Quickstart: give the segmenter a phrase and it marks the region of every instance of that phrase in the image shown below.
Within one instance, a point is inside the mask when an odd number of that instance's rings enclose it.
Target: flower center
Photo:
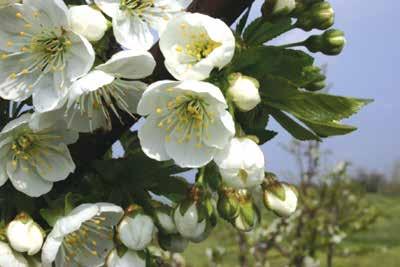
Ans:
[[[120,0],[120,9],[123,10],[129,11],[131,13],[136,13],[139,15],[141,15],[144,11],[145,10],[150,7],[154,7],[154,0]]]
[[[167,107],[165,111],[161,108],[156,108],[156,113],[161,116],[158,126],[165,129],[168,133],[166,137],[166,141],[169,142],[172,135],[176,136],[178,143],[185,143],[190,142],[194,137],[197,141],[196,146],[200,148],[203,144],[204,139],[209,139],[208,126],[214,122],[213,113],[206,109],[209,107],[205,100],[198,96],[186,95],[179,95],[174,100],[170,100],[167,104]]]
[[[15,141],[11,146],[11,150],[13,151],[15,156],[24,160],[28,160],[30,157],[30,153],[29,153],[33,146],[34,142],[34,137],[31,135],[27,134],[23,134],[15,140]]]
[[[188,41],[184,46],[178,45],[176,47],[176,51],[179,53],[184,53],[188,56],[192,58],[192,61],[196,63],[209,56],[214,50],[222,45],[222,44],[211,39],[208,35],[205,30],[201,30],[198,34],[189,33],[187,24],[182,24],[181,27],[183,36],[187,37]]]
[[[64,56],[72,44],[68,37],[66,35],[64,30],[61,30],[61,35],[57,34],[54,30],[43,30],[43,31],[33,36],[32,37],[30,47],[29,49],[32,53],[37,55],[36,58],[37,67],[46,72],[51,71],[62,71],[65,66]]]
[[[108,254],[109,250],[108,246],[103,244],[104,242],[111,243],[113,239],[113,227],[107,224],[106,221],[107,221],[106,217],[100,216],[96,216],[91,219],[83,223],[80,229],[65,236],[62,244],[62,248],[60,248],[64,250],[65,259],[67,262],[74,261],[75,257],[87,257],[93,256],[103,258]]]
[[[99,117],[94,114],[99,111],[105,118],[107,124],[106,127],[107,131],[112,129],[110,109],[115,116],[122,122],[118,109],[124,111],[134,118],[134,116],[130,110],[129,104],[126,100],[126,94],[124,90],[126,86],[121,80],[115,79],[112,83],[104,86],[94,91],[92,91],[79,97],[72,106],[67,109],[67,112],[72,112],[68,125],[71,127],[71,124],[77,112],[88,117],[89,121],[89,125],[90,131],[94,131],[93,124],[93,118]]]

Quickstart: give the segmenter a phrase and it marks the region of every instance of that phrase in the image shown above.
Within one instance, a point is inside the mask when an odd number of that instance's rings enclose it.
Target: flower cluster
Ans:
[[[332,25],[333,13],[329,4],[309,3],[312,7],[301,11],[294,0],[277,0],[263,6],[264,18],[243,33],[244,24],[238,26],[236,33],[223,21],[203,14],[185,12],[191,0],[100,0],[86,1],[87,5],[74,5],[78,1],[48,0],[0,1],[0,195],[5,201],[16,202],[15,207],[0,213],[0,266],[77,266],[98,267],[149,266],[154,258],[149,248],[156,235],[160,248],[173,252],[182,252],[190,242],[201,242],[208,237],[220,216],[241,231],[251,231],[261,219],[257,197],[264,200],[265,206],[279,216],[288,217],[297,209],[297,193],[294,186],[277,180],[275,176],[265,171],[265,157],[261,146],[275,133],[265,130],[269,115],[285,116],[280,110],[282,101],[275,95],[300,99],[305,93],[297,87],[319,89],[326,79],[305,55],[286,49],[292,46],[268,47],[261,45],[270,34],[256,28],[264,23],[273,23],[273,17],[290,16],[297,19],[295,24],[279,28],[326,29]],[[328,30],[320,36],[313,36],[301,43],[311,51],[332,55],[340,53],[345,43],[343,33],[337,30]],[[340,108],[350,108],[337,115],[329,113],[328,127],[319,126],[307,135],[317,138],[330,135],[320,131],[328,130],[363,105],[357,102],[355,107],[340,99]],[[99,146],[109,147],[119,138],[125,150],[125,158],[118,160],[114,159],[100,147],[96,157],[86,159],[85,142],[94,150]],[[176,175],[188,169],[197,169],[196,181],[192,184]],[[322,125],[318,119],[301,118],[309,126]],[[265,56],[272,57],[270,67],[260,64]],[[290,74],[278,72],[291,62]],[[128,130],[132,124],[137,122],[137,135]],[[158,63],[153,56],[158,50],[150,48],[159,45]],[[272,92],[270,86],[282,88],[283,92]],[[167,199],[154,201],[156,193]],[[45,220],[49,226],[38,225]],[[284,54],[276,60],[273,56]],[[112,142],[104,141],[106,135]]]

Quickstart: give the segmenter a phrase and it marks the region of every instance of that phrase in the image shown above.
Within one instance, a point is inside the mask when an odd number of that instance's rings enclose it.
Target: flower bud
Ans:
[[[271,210],[279,216],[284,217],[289,216],[294,213],[297,207],[298,199],[297,190],[291,185],[285,183],[281,183],[277,181],[270,181],[265,185],[263,185],[264,193],[264,203],[267,208]]]
[[[7,238],[12,248],[17,251],[23,253],[25,252],[29,255],[34,255],[39,252],[43,244],[44,238],[44,233],[41,227],[33,221],[31,217],[24,213],[20,213],[14,220],[8,224],[6,231]]]
[[[228,94],[232,99],[232,100],[239,109],[243,111],[249,111],[256,107],[261,101],[259,90],[260,86],[259,82],[255,79],[251,77],[243,75],[239,73],[234,73],[229,76],[229,80],[230,86],[228,90]]]
[[[286,15],[289,14],[295,9],[296,5],[296,1],[294,0],[266,0],[262,7],[262,13],[264,18],[268,18],[272,16]]]
[[[346,40],[342,31],[334,29],[326,30],[322,35],[315,35],[311,36],[306,40],[305,45],[310,52],[321,52],[326,55],[336,55],[340,54],[346,44]]]
[[[319,3],[314,3],[311,7],[304,12],[300,14],[296,23],[296,26],[306,31],[310,31],[313,29],[317,29],[324,30],[330,28],[334,23],[334,11],[330,3],[326,2],[317,2]]]
[[[260,214],[258,209],[252,201],[251,197],[248,191],[242,189],[238,191],[237,190],[237,194],[240,204],[238,216],[231,223],[239,230],[244,232],[248,232],[252,230],[256,227],[260,220]]]
[[[233,138],[230,143],[222,150],[218,152],[214,158],[215,163],[217,164],[223,181],[229,186],[237,189],[246,188],[250,188],[261,184],[264,178],[264,155],[260,147],[252,140],[248,138]]]
[[[107,257],[106,262],[106,266],[109,267],[146,267],[146,261],[140,256],[139,256],[137,252],[130,250],[124,250],[118,251],[117,249],[113,249]]]
[[[193,242],[200,242],[206,239],[210,232],[212,227],[215,226],[215,216],[213,213],[212,206],[208,205],[208,201],[199,203],[195,201],[189,201],[187,200],[178,205],[174,212],[174,220],[178,231],[183,237],[188,239]]]
[[[69,12],[72,30],[76,33],[80,34],[89,40],[94,42],[100,40],[104,35],[107,30],[108,26],[108,22],[101,12],[87,5],[82,5],[78,6],[74,6],[69,9]]]
[[[239,203],[235,193],[235,190],[230,188],[223,188],[220,192],[218,201],[217,206],[218,212],[221,217],[226,220],[229,221],[233,220],[234,218],[238,216],[239,210]]]
[[[132,205],[128,210],[126,215],[119,224],[117,228],[118,236],[121,242],[128,248],[134,250],[142,250],[148,246],[152,240],[152,238],[155,228],[153,221],[149,216],[145,215],[140,207],[136,205]]]
[[[177,231],[175,223],[172,216],[172,210],[170,207],[162,206],[155,209],[155,222],[159,229],[165,233],[170,234],[177,233]]]
[[[175,253],[182,253],[187,248],[188,244],[188,240],[184,238],[178,234],[165,234],[159,231],[158,235],[158,239],[160,247],[165,250]]]
[[[314,66],[310,66],[305,68],[303,76],[308,80],[310,81],[308,84],[304,85],[304,89],[314,92],[317,91],[324,89],[326,86],[325,79],[326,81],[326,76],[322,73],[321,68]]]

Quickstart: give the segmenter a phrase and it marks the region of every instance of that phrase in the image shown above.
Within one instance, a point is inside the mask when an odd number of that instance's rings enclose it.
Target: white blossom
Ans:
[[[74,209],[71,213],[57,221],[52,230],[47,237],[42,249],[42,263],[44,267],[51,267],[54,261],[56,267],[70,266],[82,266],[99,267],[104,265],[107,256],[114,247],[114,227],[120,220],[124,214],[123,209],[113,204],[107,203],[98,203],[96,204],[83,204]]]
[[[282,187],[284,199],[282,199],[270,190],[266,189],[264,192],[264,201],[266,206],[280,216],[285,217],[289,216],[295,212],[297,207],[298,199],[297,194],[295,190],[292,186],[285,183],[280,183],[281,189]]]
[[[54,182],[60,181],[66,179],[70,173],[76,169],[67,146],[77,141],[78,137],[78,133],[66,129],[66,124],[59,122],[52,124],[43,125],[43,128],[33,128],[29,124],[34,116],[30,114],[24,114],[6,125],[0,133],[0,187],[9,179],[16,189],[32,197],[38,197],[50,191]]]
[[[127,250],[123,255],[122,257],[119,256],[117,250],[115,249],[111,251],[111,252],[107,258],[106,265],[108,267],[146,267],[146,261],[140,257],[137,253],[137,252],[131,250]]]
[[[6,243],[0,241],[0,266],[3,267],[30,267],[30,266],[27,261],[23,256],[23,255],[19,253],[12,250],[10,246]]]
[[[70,23],[68,15],[68,8],[62,0],[26,0],[21,4],[15,4],[0,10],[0,97],[9,100],[22,101],[32,96],[33,104],[37,112],[44,112],[58,108],[63,104],[71,82],[89,71],[93,64],[95,56],[92,46],[84,37],[71,31]]]
[[[27,214],[23,213],[18,215],[14,220],[9,223],[6,229],[6,234],[12,248],[19,252],[27,252],[28,255],[34,255],[39,252],[42,246],[44,238],[44,233],[40,226],[36,223],[35,223]]]
[[[81,5],[77,6],[74,6],[69,9],[69,14],[71,22],[71,27],[74,32],[80,34],[86,38],[90,41],[97,41],[101,39],[104,35],[107,30],[108,26],[108,22],[101,12],[87,5]]]
[[[134,250],[143,250],[149,245],[152,240],[153,235],[155,228],[153,220],[148,216],[141,213],[137,213],[133,215],[128,215],[124,217],[118,226],[117,230],[120,241],[128,248]]]
[[[239,73],[235,73],[229,76],[230,86],[228,90],[228,93],[232,100],[240,110],[245,111],[249,111],[256,107],[261,101],[261,98],[259,92],[260,85],[258,81],[251,77],[243,75]]]
[[[148,50],[154,43],[155,39],[152,32],[154,30],[159,33],[162,33],[170,18],[182,12],[191,0],[108,0],[94,0],[94,1],[100,9],[112,19],[114,35],[118,43],[124,47],[130,49]]]
[[[219,170],[223,180],[227,185],[238,189],[243,188],[250,188],[261,184],[265,176],[264,164],[265,166],[264,156],[260,147],[252,140],[248,138],[233,138],[228,146],[227,146],[222,150],[217,153],[214,159],[219,168]]]
[[[194,203],[188,207],[186,211],[181,211],[181,206],[177,207],[174,212],[174,220],[178,231],[183,237],[195,242],[202,238],[207,229],[207,220],[204,218],[203,220],[199,220],[199,213],[195,203]]]
[[[66,116],[68,127],[76,130],[80,132],[90,132],[99,128],[111,129],[111,120],[110,109],[119,119],[118,108],[132,116],[137,112],[137,104],[147,86],[144,82],[133,80],[145,78],[153,72],[156,62],[150,53],[130,50],[117,52],[110,60],[103,64],[97,66],[95,69],[72,84],[68,98]]]
[[[226,110],[227,104],[225,99],[219,88],[209,83],[197,81],[185,81],[181,82],[167,81],[161,81],[153,84],[145,91],[138,105],[138,113],[147,117],[145,124],[140,128],[138,133],[142,149],[149,157],[159,161],[173,159],[178,166],[194,168],[204,166],[213,159],[218,149],[224,148],[235,134],[234,122],[230,113]]]
[[[167,210],[157,209],[155,212],[155,218],[159,226],[162,230],[164,232],[169,234],[176,233],[177,231],[176,226],[172,217],[169,210]]]
[[[235,47],[235,38],[230,28],[222,21],[202,14],[194,13],[187,13],[176,17],[170,21],[160,39],[160,48],[165,58],[165,65],[169,72],[178,80],[203,80],[209,77],[211,71],[215,68],[221,69],[231,61],[234,55]]]

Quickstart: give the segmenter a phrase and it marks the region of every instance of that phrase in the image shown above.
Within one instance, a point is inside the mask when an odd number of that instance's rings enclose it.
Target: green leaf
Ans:
[[[356,130],[357,130],[357,128],[353,126],[346,125],[340,124],[336,122],[313,122],[308,120],[302,119],[301,119],[307,126],[320,136],[323,137],[342,135],[348,134]]]
[[[123,134],[120,139],[121,144],[125,151],[125,156],[128,157],[141,151],[139,139],[137,133],[138,132],[132,132],[129,130]]]
[[[280,18],[276,20],[272,21],[267,21],[260,17],[255,20],[248,26],[243,34],[243,38],[245,42],[250,46],[256,46],[261,45],[292,29],[291,19],[287,17]]]
[[[266,85],[265,78],[282,78],[290,82],[294,87],[301,87],[305,82],[305,72],[309,67],[313,65],[314,59],[304,52],[300,51],[269,46],[263,47],[255,47],[245,50],[239,54],[235,58],[230,69],[227,71],[234,72],[239,72],[257,79],[262,85]]]
[[[276,109],[272,109],[271,114],[276,121],[291,134],[294,138],[305,141],[308,140],[320,140],[320,138],[315,134],[311,131],[302,126],[292,119],[287,115],[281,111]]]

